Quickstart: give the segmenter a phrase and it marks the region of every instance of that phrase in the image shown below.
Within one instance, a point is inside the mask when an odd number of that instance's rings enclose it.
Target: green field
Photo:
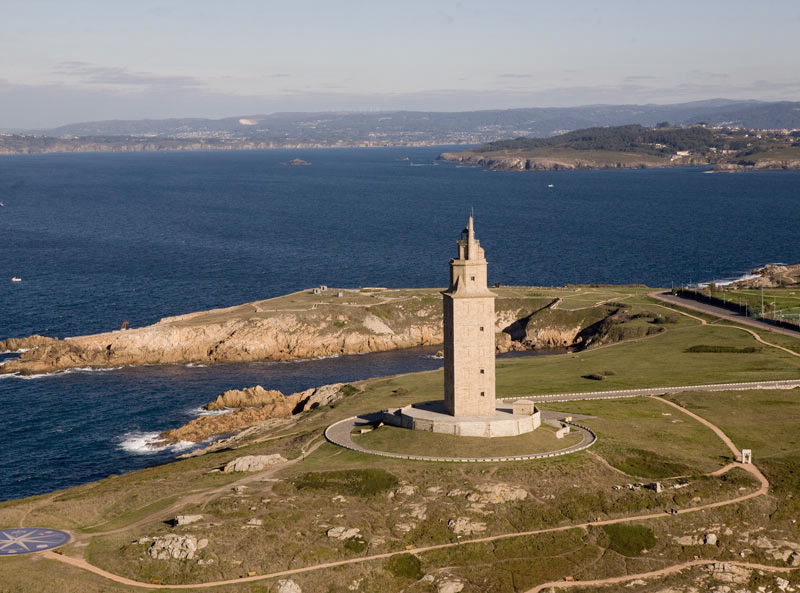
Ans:
[[[711,429],[657,398],[572,401],[542,407],[576,415],[600,437],[591,449],[563,457],[497,464],[438,463],[394,460],[341,449],[322,440],[322,430],[334,421],[358,414],[442,397],[442,372],[436,371],[362,381],[355,391],[334,404],[310,412],[290,426],[251,433],[262,442],[236,441],[220,451],[42,496],[0,504],[0,526],[43,526],[70,529],[78,538],[63,551],[109,571],[145,583],[199,583],[265,574],[345,560],[358,562],[290,576],[307,593],[366,591],[434,593],[447,578],[461,582],[464,592],[522,593],[543,582],[603,578],[655,570],[696,558],[751,562],[785,567],[794,547],[800,550],[800,431],[800,390],[683,393],[669,398],[717,425],[740,447],[752,447],[754,461],[771,482],[769,494],[726,506],[675,515],[664,512],[733,500],[758,491],[759,483],[740,467],[721,475],[708,475],[730,464],[734,455]],[[651,301],[643,287],[599,287],[535,288],[503,287],[507,299],[559,300],[565,318],[611,303],[627,303],[626,316],[608,332],[608,340],[581,352],[497,359],[499,397],[655,386],[800,378],[800,357],[756,341],[752,334],[731,324],[703,324],[697,319]],[[0,558],[0,591],[122,593],[147,589],[116,583],[45,557]],[[356,438],[380,448],[427,454],[515,451],[524,439],[463,440],[384,427]],[[656,593],[664,585],[683,592],[691,583],[709,591],[720,584],[709,570],[696,569],[653,581],[604,587],[601,591]],[[156,559],[147,554],[153,539],[170,533],[209,540],[193,559]],[[216,470],[238,456],[277,453],[297,461],[260,474],[226,474]],[[276,593],[278,577],[211,588],[221,592]],[[548,426],[528,435],[525,448],[561,447]],[[756,590],[774,574],[749,570],[741,587]],[[799,340],[758,331],[763,339],[800,353]],[[178,514],[202,514],[203,520],[183,527],[171,525]],[[344,540],[328,534],[337,527],[359,531]],[[471,538],[504,536],[491,542],[467,543]],[[797,587],[800,577],[794,572],[781,575]],[[706,533],[714,533],[717,545],[702,544]],[[530,535],[514,534],[553,528],[564,530]],[[430,544],[451,546],[426,552],[417,551]],[[641,486],[659,480],[661,492]],[[360,561],[379,553],[390,556]]]

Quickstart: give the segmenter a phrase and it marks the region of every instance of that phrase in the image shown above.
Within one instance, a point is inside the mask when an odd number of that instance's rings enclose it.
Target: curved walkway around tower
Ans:
[[[523,455],[477,458],[468,458],[446,457],[414,455],[382,451],[363,447],[355,442],[352,437],[352,432],[356,429],[376,424],[381,418],[381,414],[367,414],[363,415],[350,417],[333,424],[326,429],[325,436],[329,442],[347,449],[368,454],[407,460],[443,462],[473,463],[519,461],[550,458],[565,455],[586,449],[595,443],[597,439],[596,434],[588,428],[572,422],[563,422],[578,430],[583,436],[581,442],[560,450],[549,452]]]

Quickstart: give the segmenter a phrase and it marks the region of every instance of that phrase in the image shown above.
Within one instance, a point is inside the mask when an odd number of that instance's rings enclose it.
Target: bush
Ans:
[[[360,470],[344,470],[324,472],[311,472],[303,474],[294,480],[293,484],[298,489],[324,490],[343,495],[370,496],[395,488],[399,482],[395,476],[382,469],[362,469]]]
[[[604,375],[597,373],[590,373],[592,374],[583,375],[582,378],[599,381],[605,380],[606,377]]]
[[[356,387],[350,384],[346,384],[341,387],[340,392],[343,397],[347,397],[359,392],[360,390]]]
[[[650,549],[656,544],[656,539],[651,529],[640,525],[618,524],[613,524],[602,527],[610,539],[609,549],[614,551],[624,556],[631,557],[639,556],[643,550]]]
[[[737,348],[732,346],[716,345],[696,345],[683,350],[687,353],[754,353],[759,351],[761,349],[754,347],[749,347]]]
[[[417,557],[411,554],[402,554],[389,558],[386,563],[386,569],[395,576],[412,580],[418,580],[422,578],[423,574],[421,568],[421,562]]]

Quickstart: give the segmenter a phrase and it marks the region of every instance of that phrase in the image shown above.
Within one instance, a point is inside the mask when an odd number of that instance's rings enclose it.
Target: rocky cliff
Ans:
[[[207,364],[272,360],[281,361],[373,352],[443,343],[441,297],[436,289],[394,290],[363,289],[308,291],[234,307],[166,318],[150,326],[79,337],[58,339],[37,336],[0,342],[0,351],[26,350],[19,358],[0,365],[0,374],[34,375],[82,367],[105,368],[151,364]],[[499,351],[570,346],[584,328],[606,313],[603,308],[585,315],[562,312],[550,306],[552,299],[539,297],[521,298],[512,290],[498,289],[496,328]]]

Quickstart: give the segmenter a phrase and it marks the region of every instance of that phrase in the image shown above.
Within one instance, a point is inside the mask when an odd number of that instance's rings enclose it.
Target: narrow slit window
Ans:
[[[484,369],[480,369],[480,374],[485,374],[485,370]]]
[[[480,394],[481,396],[485,396],[485,392],[483,391],[481,391]]]

